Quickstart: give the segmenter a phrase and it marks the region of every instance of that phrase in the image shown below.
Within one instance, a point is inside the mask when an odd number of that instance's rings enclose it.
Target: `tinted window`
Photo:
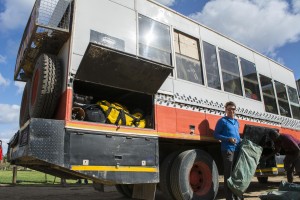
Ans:
[[[201,84],[203,84],[203,76],[201,64],[199,58],[199,50],[198,39],[192,37],[182,33],[175,31],[174,34],[174,43],[176,56],[176,60],[177,78],[196,83]]]
[[[292,112],[294,120],[295,119],[300,119],[300,106],[298,105],[291,105]]]
[[[242,58],[241,59],[241,66],[244,84],[244,88],[246,97],[256,100],[261,100],[261,96],[260,95],[258,79],[256,69],[255,64]]]
[[[180,55],[176,55],[177,74],[177,77],[184,80],[190,81],[196,83],[203,84],[202,73],[199,61],[196,61]]]
[[[142,15],[139,15],[139,55],[154,61],[162,63],[167,65],[171,65],[171,46],[170,31],[169,27],[165,25]]]
[[[279,82],[275,81],[276,95],[277,93],[278,103],[279,107],[280,115],[288,117],[291,117],[291,114],[289,106],[288,99],[286,91],[285,85]]]
[[[204,57],[205,61],[206,70],[208,86],[217,89],[221,90],[221,86],[220,77],[218,63],[217,58],[216,47],[206,42],[203,42]]]
[[[242,91],[241,84],[239,68],[237,57],[237,56],[224,50],[220,49],[219,56],[220,54],[220,61],[222,72],[224,89],[225,91],[233,93],[238,95],[242,95]]]
[[[265,76],[261,75],[260,74],[260,79],[262,91],[265,108],[265,111],[270,113],[277,114],[278,114],[278,112],[275,95],[274,90],[273,83],[271,79]]]
[[[289,99],[291,103],[299,104],[299,100],[298,98],[297,91],[296,89],[289,86],[287,86],[288,90]]]
[[[293,117],[293,118],[298,119],[300,119],[300,108],[298,96],[297,91],[296,89],[289,86],[287,86],[288,92],[291,108],[292,113]]]

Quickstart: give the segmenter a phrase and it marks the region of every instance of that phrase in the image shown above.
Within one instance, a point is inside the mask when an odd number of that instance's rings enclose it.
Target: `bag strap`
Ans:
[[[84,104],[86,105],[82,106],[83,109],[87,109],[96,108],[102,108],[97,104]]]

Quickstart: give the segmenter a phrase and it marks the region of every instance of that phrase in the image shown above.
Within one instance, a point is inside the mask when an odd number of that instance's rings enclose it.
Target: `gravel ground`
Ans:
[[[105,187],[106,192],[99,192],[94,189],[91,184],[87,185],[69,185],[65,186],[55,185],[51,186],[47,185],[36,186],[30,185],[26,186],[22,185],[11,186],[7,185],[0,185],[0,199],[19,200],[128,200],[128,198],[125,198],[120,194],[116,191],[114,187]],[[282,180],[286,180],[287,177],[279,176],[277,177],[270,177],[268,184],[261,184],[257,182],[256,178],[254,178],[247,191],[244,195],[245,199],[253,200],[255,199],[259,199],[258,196],[268,191],[276,190]],[[224,199],[223,192],[223,181],[220,177],[220,186],[218,194],[216,199]],[[156,195],[156,200],[164,200],[163,194],[159,190]],[[296,183],[300,184],[300,178],[295,178]]]

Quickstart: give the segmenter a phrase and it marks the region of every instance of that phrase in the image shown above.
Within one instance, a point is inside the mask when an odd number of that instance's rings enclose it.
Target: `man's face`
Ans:
[[[228,105],[225,110],[227,118],[228,117],[233,118],[235,113],[236,107],[232,105]]]

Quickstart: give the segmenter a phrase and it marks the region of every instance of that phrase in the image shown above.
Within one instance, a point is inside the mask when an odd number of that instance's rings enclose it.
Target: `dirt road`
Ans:
[[[56,185],[50,186],[23,186],[19,185],[15,186],[10,186],[0,185],[0,199],[19,200],[128,200],[128,198],[125,198],[121,195],[112,187],[106,187],[107,192],[102,193],[102,192],[95,191],[91,185],[68,185],[64,187]],[[245,199],[253,200],[258,198],[259,195],[268,191],[276,190],[279,185],[281,180],[286,180],[286,178],[282,176],[277,177],[270,177],[268,184],[261,184],[257,182],[256,178],[254,178],[247,191],[245,194]],[[223,192],[223,182],[221,182],[218,194],[216,200],[224,199]],[[156,195],[156,200],[165,200],[162,194],[159,190]],[[295,178],[296,183],[300,184],[300,178]],[[224,181],[221,178],[220,181]]]

